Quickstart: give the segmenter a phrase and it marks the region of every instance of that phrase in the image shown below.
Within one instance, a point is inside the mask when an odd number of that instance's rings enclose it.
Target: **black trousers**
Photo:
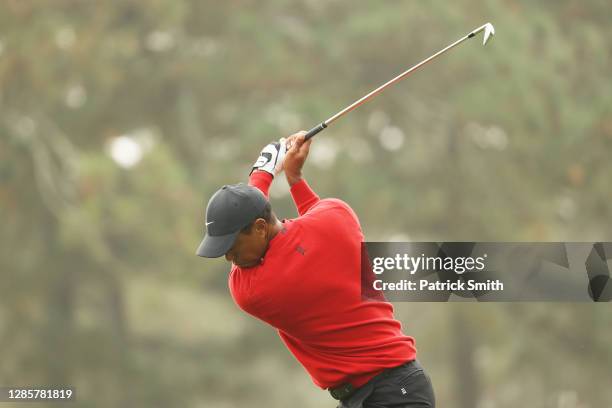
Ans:
[[[361,387],[351,397],[341,401],[337,408],[435,408],[435,398],[431,380],[417,360],[415,360],[401,366],[388,370],[377,376]]]

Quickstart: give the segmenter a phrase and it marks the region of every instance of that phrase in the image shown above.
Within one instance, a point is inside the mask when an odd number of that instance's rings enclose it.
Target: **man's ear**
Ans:
[[[267,224],[266,220],[262,218],[257,218],[254,223],[254,227],[257,233],[266,235]]]

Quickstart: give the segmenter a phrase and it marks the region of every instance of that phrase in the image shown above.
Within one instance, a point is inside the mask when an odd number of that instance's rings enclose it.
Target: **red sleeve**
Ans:
[[[313,205],[320,201],[320,197],[315,194],[307,183],[304,179],[302,179],[291,187],[290,191],[297,208],[298,212],[300,216],[304,215]]]
[[[272,182],[273,178],[271,174],[265,171],[254,171],[249,178],[249,185],[258,188],[264,195],[268,200],[269,196],[269,189]]]

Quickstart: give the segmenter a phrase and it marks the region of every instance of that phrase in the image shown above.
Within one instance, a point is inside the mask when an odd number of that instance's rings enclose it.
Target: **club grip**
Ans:
[[[306,133],[304,140],[306,141],[308,140],[326,128],[327,128],[327,126],[324,122],[311,129]]]

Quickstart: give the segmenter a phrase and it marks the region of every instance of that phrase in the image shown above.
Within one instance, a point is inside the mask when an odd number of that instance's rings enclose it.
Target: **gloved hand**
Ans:
[[[255,170],[265,171],[274,176],[282,172],[284,159],[286,152],[286,139],[282,137],[279,141],[270,143],[263,148],[258,158],[254,164],[250,173],[251,175]]]

